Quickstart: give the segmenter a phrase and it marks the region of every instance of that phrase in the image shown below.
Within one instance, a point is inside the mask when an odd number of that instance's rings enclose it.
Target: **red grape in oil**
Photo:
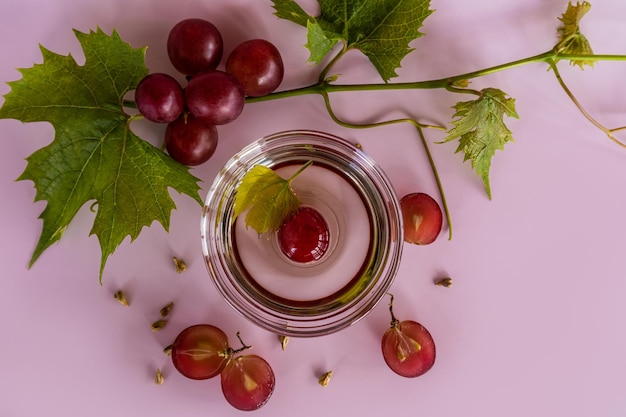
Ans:
[[[201,72],[190,79],[185,92],[187,107],[190,113],[203,122],[214,125],[221,125],[226,124],[236,119],[242,111],[245,101],[243,90],[237,80],[229,74],[225,72],[217,70]]]
[[[278,243],[283,254],[293,261],[301,263],[305,263],[318,260],[322,258],[328,249],[330,236],[329,228],[323,216],[316,209],[306,206],[301,208],[295,213],[287,218],[283,223],[277,233]]]

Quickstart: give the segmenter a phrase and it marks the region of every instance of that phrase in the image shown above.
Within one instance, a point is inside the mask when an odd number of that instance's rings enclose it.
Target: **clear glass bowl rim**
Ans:
[[[345,139],[328,133],[312,130],[289,130],[268,135],[255,140],[230,158],[217,175],[207,193],[201,217],[201,234],[202,248],[206,266],[212,281],[223,299],[237,312],[258,326],[277,334],[296,337],[314,337],[334,333],[358,322],[372,310],[387,292],[396,276],[402,254],[403,230],[401,210],[398,198],[389,179],[377,163],[366,153]],[[283,150],[289,146],[301,147],[323,145],[339,153],[366,174],[365,180],[371,185],[380,198],[375,207],[385,213],[385,218],[375,220],[382,222],[383,255],[370,286],[347,304],[333,311],[321,315],[301,316],[273,310],[257,301],[239,287],[233,279],[228,263],[227,255],[220,245],[224,242],[223,234],[230,232],[230,226],[225,224],[224,217],[228,217],[235,188],[244,174],[256,163],[268,165],[267,155],[276,150]]]

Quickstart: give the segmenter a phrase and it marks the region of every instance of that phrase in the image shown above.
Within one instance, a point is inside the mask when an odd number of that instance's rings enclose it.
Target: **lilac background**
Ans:
[[[170,234],[155,224],[131,244],[126,240],[108,262],[102,287],[98,284],[99,248],[96,238],[88,236],[93,217],[86,204],[58,244],[49,249],[29,271],[27,265],[41,228],[38,217],[45,203],[33,203],[35,192],[31,182],[14,182],[26,166],[25,158],[53,138],[51,125],[0,120],[1,253],[0,415],[10,417],[49,415],[108,417],[115,415],[173,416],[241,415],[224,401],[217,378],[199,383],[179,376],[161,351],[183,327],[201,322],[217,324],[233,339],[237,330],[273,366],[278,380],[274,396],[255,416],[400,415],[484,417],[569,416],[626,417],[626,302],[626,149],[621,149],[580,115],[543,64],[532,64],[474,80],[473,88],[498,87],[515,97],[521,120],[508,121],[516,139],[494,158],[491,173],[494,200],[488,201],[478,178],[452,144],[434,145],[444,134],[427,132],[445,186],[454,224],[454,238],[449,242],[444,235],[430,247],[405,246],[404,259],[393,288],[397,317],[418,320],[431,330],[439,351],[435,368],[419,379],[403,379],[386,368],[378,345],[390,319],[384,303],[350,330],[318,339],[293,339],[283,353],[275,337],[240,318],[218,296],[203,265],[199,239],[199,207],[189,198],[172,193],[179,209],[173,213]],[[304,29],[273,17],[270,0],[145,0],[0,0],[0,95],[10,91],[5,82],[21,78],[16,69],[42,62],[38,43],[55,52],[83,58],[71,28],[87,31],[99,26],[109,34],[113,26],[135,47],[148,45],[147,63],[151,70],[174,73],[166,58],[164,43],[170,26],[189,16],[209,18],[223,31],[227,51],[246,38],[263,37],[275,43],[283,53],[287,69],[283,89],[313,82],[317,70],[307,62]],[[462,73],[533,55],[551,48],[565,1],[433,1],[434,10],[422,30],[428,35],[413,44],[418,50],[404,60],[398,81],[423,80]],[[220,129],[220,147],[210,162],[194,170],[206,189],[223,163],[240,148],[260,136],[287,129],[319,129],[359,141],[389,175],[399,195],[419,190],[437,196],[435,184],[414,130],[404,125],[359,131],[340,128],[329,119],[318,96],[308,96],[247,106],[239,120]],[[468,99],[442,91],[338,94],[331,97],[338,114],[353,121],[370,121],[413,114],[430,123],[448,123],[454,102]],[[560,67],[569,86],[593,115],[611,127],[626,124],[626,102],[623,91],[626,63],[603,62],[583,72],[564,63]],[[596,1],[582,26],[596,53],[626,53],[626,1]],[[336,69],[345,82],[379,82],[378,76],[361,55],[351,52]],[[158,334],[148,328],[162,306],[173,299],[176,305],[169,325]],[[163,128],[141,123],[136,130],[157,144]],[[132,307],[125,309],[113,300],[112,293],[121,287],[130,295]],[[171,255],[186,259],[190,269],[183,275],[172,272]],[[432,285],[433,279],[451,275],[455,284],[450,290]],[[335,375],[327,388],[317,385],[317,376],[331,368]],[[151,381],[155,367],[163,368],[165,384],[158,387]],[[313,1],[302,2],[311,11]]]

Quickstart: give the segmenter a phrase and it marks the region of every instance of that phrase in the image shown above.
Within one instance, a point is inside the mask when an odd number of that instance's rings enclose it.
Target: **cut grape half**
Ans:
[[[184,376],[191,379],[199,380],[212,378],[220,374],[228,362],[229,358],[229,347],[227,337],[222,330],[214,326],[206,324],[200,324],[191,326],[183,330],[177,337],[172,345],[171,356],[174,367]]]
[[[224,396],[231,405],[239,410],[250,411],[258,409],[264,405],[269,399],[273,392],[275,385],[275,377],[272,369],[266,361],[257,355],[242,355],[231,360],[226,366],[221,374],[221,385]]]

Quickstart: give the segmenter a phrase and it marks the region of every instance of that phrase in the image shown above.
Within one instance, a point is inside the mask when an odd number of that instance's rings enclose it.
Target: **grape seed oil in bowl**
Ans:
[[[233,308],[258,325],[279,334],[294,336],[317,336],[332,333],[355,323],[372,309],[386,292],[397,272],[403,240],[400,210],[398,200],[386,176],[369,156],[345,140],[325,133],[307,131],[288,131],[260,139],[245,148],[230,160],[216,178],[208,194],[202,217],[202,240],[205,259],[211,278],[224,298]],[[280,177],[289,178],[306,164],[306,168],[299,173],[290,184],[302,204],[294,219],[288,218],[279,231],[259,234],[245,223],[245,213],[233,218],[234,195],[242,177],[255,165],[263,165],[274,170]]]

